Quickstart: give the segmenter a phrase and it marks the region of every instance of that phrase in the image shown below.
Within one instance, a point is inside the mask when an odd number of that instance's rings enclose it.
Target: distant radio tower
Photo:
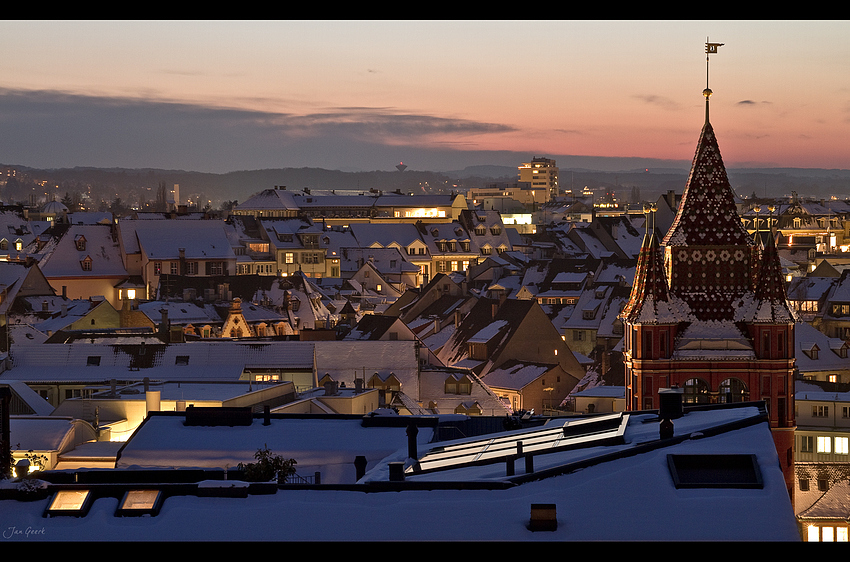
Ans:
[[[395,167],[401,172],[402,172],[408,167],[401,162]]]

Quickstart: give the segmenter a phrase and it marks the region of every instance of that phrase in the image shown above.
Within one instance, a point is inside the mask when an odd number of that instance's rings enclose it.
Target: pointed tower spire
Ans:
[[[748,307],[746,297],[742,300],[740,320],[753,323],[778,323],[795,322],[795,317],[787,300],[786,290],[778,252],[773,235],[769,233],[762,237],[763,245],[762,253],[755,276],[755,284],[751,302]]]
[[[630,297],[621,314],[623,320],[632,324],[641,323],[653,324],[660,323],[674,323],[682,320],[687,311],[687,304],[670,294],[660,246],[655,232],[654,217],[655,210],[654,206],[644,208],[647,216],[645,236],[638,257],[635,278]]]
[[[663,246],[752,245],[752,241],[738,215],[733,192],[720,153],[719,147],[711,124],[706,122],[701,133],[691,170],[674,222],[664,239]]]

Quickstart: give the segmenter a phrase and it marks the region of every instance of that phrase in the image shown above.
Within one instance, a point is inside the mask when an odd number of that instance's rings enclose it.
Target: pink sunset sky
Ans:
[[[391,169],[402,159],[414,169],[449,169],[478,164],[516,164],[517,155],[568,155],[690,160],[704,119],[705,40],[724,44],[710,60],[711,117],[727,166],[850,168],[850,22],[844,21],[287,21],[6,21],[0,23],[0,114],[2,163],[42,167],[87,166],[165,167],[212,172],[287,166],[317,166],[329,168]]]

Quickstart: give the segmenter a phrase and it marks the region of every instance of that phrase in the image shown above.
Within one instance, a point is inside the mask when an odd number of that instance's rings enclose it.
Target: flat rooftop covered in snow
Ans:
[[[31,501],[2,500],[3,519],[18,528],[39,529],[38,541],[50,540],[317,541],[431,540],[442,541],[577,541],[581,540],[722,541],[800,541],[799,534],[763,406],[747,404],[689,411],[674,421],[674,438],[659,439],[659,421],[654,412],[553,419],[539,428],[502,432],[489,436],[505,443],[531,439],[534,434],[550,447],[563,436],[582,446],[552,449],[534,456],[533,471],[526,475],[523,461],[517,459],[515,477],[506,476],[506,458],[479,465],[464,463],[459,468],[411,474],[402,482],[389,482],[394,463],[409,464],[404,427],[364,428],[360,419],[291,419],[265,427],[261,421],[249,427],[184,427],[179,416],[153,416],[160,426],[137,434],[136,454],[125,448],[126,461],[150,465],[162,463],[165,448],[176,458],[186,458],[206,448],[220,449],[229,464],[252,452],[257,442],[268,440],[269,449],[285,451],[301,463],[317,464],[337,457],[341,467],[350,463],[354,454],[374,455],[364,476],[356,485],[281,487],[273,494],[249,495],[243,498],[174,495],[166,498],[158,515],[141,518],[116,516],[119,499],[114,496],[95,499],[83,517],[42,517],[50,499]],[[685,487],[689,462],[715,467],[717,458],[742,460],[759,477],[743,486],[715,473],[715,480]],[[487,449],[488,436],[429,444],[429,432],[419,429],[418,458],[425,459],[439,449],[471,447]],[[531,507],[541,505],[556,514],[554,531],[530,531]],[[598,429],[608,436],[595,443],[591,434]],[[159,430],[172,429],[173,437]]]

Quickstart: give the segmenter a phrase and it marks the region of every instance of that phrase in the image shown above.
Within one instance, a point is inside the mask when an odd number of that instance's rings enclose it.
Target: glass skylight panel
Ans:
[[[161,490],[155,489],[132,489],[125,493],[117,511],[116,515],[121,516],[144,515],[148,514],[155,515],[159,510],[162,500],[162,494]]]
[[[74,516],[85,516],[91,501],[91,491],[87,489],[69,490],[58,490],[54,495],[46,511],[47,516],[67,515]]]
[[[406,473],[423,472],[456,468],[466,465],[499,462],[518,453],[520,442],[523,454],[534,453],[553,452],[576,447],[591,446],[595,443],[602,445],[609,440],[622,437],[628,418],[621,413],[584,419],[573,419],[556,426],[548,426],[535,430],[511,433],[500,437],[431,448],[419,461],[418,470],[411,466],[406,469]]]

